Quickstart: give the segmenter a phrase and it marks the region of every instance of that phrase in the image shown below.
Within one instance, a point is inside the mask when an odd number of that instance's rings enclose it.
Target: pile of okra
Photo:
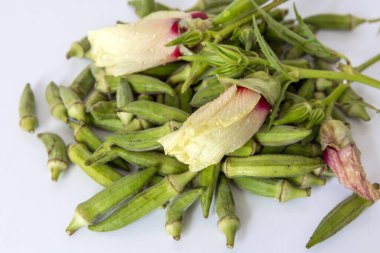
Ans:
[[[209,216],[210,208],[213,201],[218,218],[217,225],[225,236],[228,248],[232,248],[241,222],[236,214],[231,187],[236,187],[252,194],[285,202],[310,196],[312,188],[324,186],[334,174],[324,162],[319,136],[319,129],[326,116],[348,123],[347,119],[370,121],[369,109],[378,110],[367,103],[351,86],[352,81],[379,87],[379,82],[361,73],[380,59],[380,54],[357,66],[352,66],[346,57],[324,46],[315,36],[320,30],[348,31],[373,21],[351,15],[319,14],[302,19],[295,8],[297,19],[285,18],[289,10],[277,7],[286,0],[263,1],[255,0],[261,7],[248,0],[201,0],[188,11],[203,11],[211,17],[222,17],[231,21],[222,27],[216,24],[205,33],[186,31],[176,43],[191,47],[196,44],[208,47],[210,55],[221,58],[230,65],[222,65],[215,59],[195,60],[197,55],[140,72],[118,77],[108,76],[104,69],[95,66],[86,56],[91,47],[86,37],[73,43],[67,54],[67,58],[81,58],[89,63],[68,87],[51,82],[46,87],[46,101],[51,109],[51,115],[71,128],[76,143],[67,146],[58,134],[50,132],[39,133],[38,137],[48,150],[48,167],[55,182],[71,163],[75,164],[104,189],[76,207],[73,218],[66,229],[70,235],[85,225],[92,231],[111,231],[124,227],[156,209],[166,208],[165,229],[172,238],[179,241],[183,225],[183,219],[188,208],[199,199],[205,219]],[[227,88],[217,77],[237,72],[246,74],[255,71],[264,71],[275,77],[279,74],[298,73],[282,82],[280,95],[261,129],[242,147],[224,156],[221,162],[198,172],[190,172],[187,165],[164,153],[158,139],[178,129],[187,118],[200,107],[217,98]],[[374,202],[362,198],[354,193],[325,216],[307,244],[308,248],[329,238],[352,221]],[[33,132],[39,126],[34,104],[44,105],[44,101],[35,101],[30,85],[26,85],[20,103],[20,126],[27,131]],[[152,1],[134,1],[130,2],[140,17],[156,11],[171,8]],[[241,16],[231,18],[230,8],[240,8]],[[103,133],[104,138],[98,137],[100,129]]]

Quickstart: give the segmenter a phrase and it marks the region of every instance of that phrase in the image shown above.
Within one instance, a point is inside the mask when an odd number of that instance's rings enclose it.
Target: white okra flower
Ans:
[[[175,157],[180,161],[189,165],[190,171],[199,171],[211,165],[220,162],[224,155],[233,151],[239,148],[247,142],[259,129],[265,120],[280,91],[280,84],[274,79],[264,72],[258,72],[253,75],[240,80],[236,80],[228,78],[220,78],[220,81],[231,86],[227,90],[216,99],[201,107],[186,120],[180,129],[161,138],[158,142],[162,144],[166,153]]]
[[[181,49],[177,46],[165,47],[166,44],[179,36],[182,30],[182,23],[185,23],[192,19],[199,18],[204,19],[208,17],[205,14],[200,12],[187,13],[176,11],[161,11],[153,13],[142,19],[134,23],[126,24],[118,24],[114,26],[88,32],[88,39],[91,45],[90,56],[94,61],[97,67],[104,67],[108,75],[119,76],[134,73],[177,60],[181,55]]]

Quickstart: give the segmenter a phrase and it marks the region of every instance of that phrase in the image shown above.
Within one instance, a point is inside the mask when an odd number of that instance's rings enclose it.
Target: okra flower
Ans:
[[[187,13],[176,11],[160,11],[147,16],[141,20],[137,22],[129,24],[121,24],[89,32],[88,39],[91,45],[90,57],[94,60],[96,66],[105,68],[108,75],[118,76],[137,72],[177,60],[181,55],[181,49],[177,46],[172,46],[166,47],[167,43],[178,37],[185,27],[181,26],[190,23],[191,19],[199,18],[203,19],[208,17],[204,14],[199,12]]]
[[[201,107],[186,120],[180,129],[161,138],[158,142],[162,144],[166,154],[176,157],[180,161],[189,165],[190,171],[199,171],[211,165],[220,162],[224,155],[233,151],[239,148],[247,142],[259,129],[265,120],[280,91],[280,84],[265,72],[257,72],[256,73],[244,79],[236,80],[228,78],[220,78],[220,81],[230,86],[229,88],[216,99]]]
[[[334,173],[341,184],[355,192],[360,196],[370,201],[374,201],[380,198],[380,192],[374,188],[374,187],[366,178],[365,172],[360,160],[360,152],[359,150],[353,141],[350,130],[344,123],[338,120],[328,120],[322,124],[320,131],[320,136],[322,148],[324,151],[324,160]]]

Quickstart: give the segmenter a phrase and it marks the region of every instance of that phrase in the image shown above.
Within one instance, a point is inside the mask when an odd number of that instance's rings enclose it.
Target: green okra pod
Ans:
[[[312,109],[312,106],[307,102],[300,102],[302,103],[297,103],[291,106],[284,114],[279,119],[275,120],[273,124],[275,125],[279,125],[297,123],[295,124],[300,123],[304,121],[308,118],[310,113]]]
[[[301,48],[297,46],[292,46],[285,54],[285,59],[290,60],[294,59],[298,59],[304,56],[305,54],[304,50]]]
[[[62,86],[61,85],[59,89],[60,93],[60,96],[67,110],[68,114],[69,117],[79,121],[84,122],[86,118],[85,107],[85,106],[83,102],[76,92],[75,92],[70,88]]]
[[[168,234],[175,240],[180,240],[180,236],[182,231],[183,225],[182,219],[186,211],[198,198],[202,193],[204,189],[200,188],[198,189],[194,189],[186,191],[182,193],[173,199],[168,206],[166,212],[166,217],[165,228]]]
[[[226,156],[241,157],[245,157],[254,155],[260,148],[260,145],[257,143],[252,139],[249,139],[244,145],[238,149],[230,153],[226,154]]]
[[[80,227],[90,225],[92,224],[101,217],[117,205],[126,199],[140,192],[153,176],[157,169],[152,167],[128,175],[114,182],[101,191],[96,194],[89,199],[79,204],[75,209],[74,215],[70,223],[66,229],[66,232],[70,235],[77,231]]]
[[[131,122],[121,129],[117,131],[116,130],[116,134],[122,134],[126,133],[133,132],[150,128],[152,125],[151,123],[143,119],[139,118],[134,118]]]
[[[164,82],[160,80],[146,75],[136,74],[133,74],[126,76],[126,79],[129,83],[130,84],[133,91],[139,94],[160,94],[162,93],[167,94],[171,96],[175,96],[175,92],[171,86]]]
[[[339,98],[337,102],[339,108],[343,111],[345,115],[351,118],[358,118],[365,121],[369,121],[370,117],[366,109],[367,104],[364,102],[363,98],[356,93],[353,89],[349,87],[343,93]]]
[[[264,155],[256,155],[249,157],[240,158],[234,157],[228,157],[222,165],[222,169],[228,178],[229,177],[249,176],[265,178],[293,177],[303,175],[323,166],[324,164],[323,160],[292,155],[274,155],[266,154]]]
[[[262,146],[259,153],[262,154],[279,154],[283,152],[285,148],[284,146]]]
[[[68,123],[69,120],[66,108],[63,103],[60,96],[59,88],[54,82],[50,82],[46,88],[45,92],[45,96],[46,100],[49,105],[51,110],[51,114],[56,118],[64,122],[64,123]]]
[[[178,98],[179,104],[179,108],[185,112],[189,113],[190,115],[192,112],[192,106],[190,105],[190,101],[191,101],[193,96],[193,92],[192,89],[187,89],[185,92],[181,93],[182,85],[177,85],[175,89],[176,94]]]
[[[153,101],[154,101],[154,99],[151,95],[145,94],[140,94],[139,96],[138,94],[137,100]],[[165,94],[164,96],[166,96]]]
[[[119,118],[115,119],[109,119],[101,120],[97,119],[90,114],[86,114],[86,119],[85,123],[98,129],[104,130],[112,132],[120,131],[121,130],[125,127],[123,123]]]
[[[229,248],[233,248],[235,239],[236,232],[240,227],[240,222],[239,218],[235,215],[235,206],[232,194],[228,180],[222,173],[219,177],[216,192],[216,201],[215,206],[218,217],[218,227],[226,237],[226,246]]]
[[[202,88],[195,93],[190,102],[190,105],[194,107],[200,107],[209,102],[215,99],[221,94],[225,91],[226,87],[222,84],[218,82],[218,83],[214,85],[210,85],[203,88]]]
[[[255,134],[255,138],[261,145],[266,146],[284,146],[296,143],[302,140],[306,137],[313,132],[309,129],[306,129],[292,126],[284,125],[273,126],[269,131],[261,130]]]
[[[86,56],[87,52],[91,49],[91,45],[89,41],[88,40],[87,36],[78,41],[76,41],[72,43],[70,48],[66,55],[66,58],[69,59],[73,57],[82,58]]]
[[[108,76],[103,68],[99,68],[94,65],[91,65],[91,72],[95,79],[95,89],[102,93],[107,94],[111,94],[116,92],[118,84],[122,81],[122,78],[120,77]]]
[[[119,111],[131,113],[139,117],[151,122],[155,124],[163,124],[170,121],[184,122],[188,118],[189,114],[177,108],[165,105],[150,101],[134,101],[129,103],[125,106],[119,108]]]
[[[314,232],[306,246],[306,248],[310,248],[319,243],[320,243],[329,238],[338,232],[350,223],[355,219],[365,210],[374,203],[365,199],[355,194],[351,195],[351,196],[340,203],[324,217]]]
[[[48,167],[51,174],[51,178],[53,181],[57,181],[60,174],[65,170],[66,170],[69,164],[69,160],[67,154],[66,146],[62,139],[57,134],[51,133],[41,133],[37,136],[43,143],[48,153]]]
[[[96,90],[93,90],[88,96],[85,103],[86,111],[89,112],[91,110],[92,106],[98,103],[99,102],[103,101],[107,101],[108,99],[106,95]]]
[[[36,116],[35,107],[35,100],[34,95],[30,87],[30,86],[29,82],[25,87],[21,96],[21,98],[19,104],[19,115],[20,119],[19,124],[21,128],[28,132],[29,132],[33,133],[36,128],[37,128],[38,124],[38,120]]]
[[[148,188],[134,197],[124,205],[115,210],[112,214],[103,220],[96,224],[88,226],[91,231],[103,232],[112,231],[124,227],[151,212],[168,201],[181,193],[187,184],[196,174],[192,172],[186,172],[181,174],[168,176],[159,183]]]
[[[164,97],[164,104],[171,107],[179,108],[179,100],[177,96],[172,96],[165,94]]]
[[[178,62],[171,62],[173,63],[168,63],[164,65],[162,65],[146,70],[142,72],[142,74],[155,77],[158,78],[165,79],[167,78],[173,73],[180,68],[183,64],[184,63]]]
[[[135,13],[141,18],[145,17],[146,16],[155,11],[155,5],[156,5],[154,0],[129,0],[128,3],[131,6],[135,9]]]
[[[322,178],[319,177],[312,173],[309,173],[302,176],[295,177],[291,178],[287,178],[288,181],[295,186],[296,186],[301,189],[305,189],[310,187],[313,186],[322,186],[326,184],[326,179]]]
[[[310,69],[311,67],[310,63],[307,59],[303,58],[298,58],[294,59],[286,59],[281,61],[282,64],[284,64],[295,67],[299,68]]]
[[[82,99],[84,99],[89,92],[93,89],[95,83],[95,79],[93,75],[92,76],[91,67],[87,66],[74,80],[70,86],[71,89]]]
[[[214,192],[217,183],[220,170],[220,164],[216,164],[218,165],[211,165],[198,173],[194,180],[194,185],[198,187],[200,187],[204,189],[200,197],[200,201],[204,218],[208,218]]]
[[[84,163],[89,158],[91,154],[85,145],[81,144],[73,144],[68,147],[68,154],[71,161],[76,164],[90,177],[96,182],[101,185],[107,186],[123,177],[120,174],[107,165],[95,165],[89,166]]]
[[[314,158],[312,157],[321,157],[322,155],[322,150],[320,145],[315,143],[301,144],[303,143],[296,143],[286,147],[284,151],[285,154],[296,155],[297,155]]]
[[[133,101],[134,99],[131,87],[130,86],[126,81],[121,81],[117,87],[116,96],[116,102],[117,108],[123,107],[124,106]],[[126,125],[130,123],[134,115],[126,112],[117,112],[117,115],[122,122]]]
[[[163,176],[157,175],[153,175],[148,184],[148,186],[152,186],[157,184],[163,180],[164,178]]]
[[[117,106],[115,101],[100,101],[92,106],[90,110],[90,112],[95,119],[100,120],[106,120],[119,119],[118,115],[117,114]]]
[[[248,177],[244,176],[242,177],[237,177],[233,179],[234,183],[240,188],[253,194],[276,199],[280,202],[286,202],[293,199],[299,198],[310,197],[311,188],[301,189],[297,188],[284,179],[257,178],[253,177]]]

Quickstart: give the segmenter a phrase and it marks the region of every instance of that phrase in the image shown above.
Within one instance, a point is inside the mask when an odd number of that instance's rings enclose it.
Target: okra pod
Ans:
[[[75,209],[74,215],[70,223],[66,229],[66,231],[70,236],[81,227],[93,224],[93,223],[117,205],[126,199],[140,192],[153,176],[157,169],[152,167],[128,175],[114,182],[87,200],[79,204]]]
[[[286,180],[284,179],[257,178],[253,177],[248,177],[244,176],[242,177],[237,177],[233,179],[234,183],[240,188],[244,190],[253,194],[276,199],[280,202],[286,202],[293,199],[300,198],[309,197],[311,189],[309,188],[303,189],[299,189],[295,187]]]
[[[87,113],[88,112],[91,110],[92,106],[98,103],[99,102],[103,101],[107,101],[108,99],[106,95],[96,90],[93,90],[88,96],[85,103]]]
[[[102,232],[112,231],[123,227],[139,219],[157,208],[181,193],[187,184],[196,174],[192,172],[186,172],[181,174],[168,176],[159,183],[149,188],[138,194],[125,204],[117,209],[109,216],[100,222],[89,226],[89,229],[93,231]]]
[[[269,131],[263,130],[260,131],[255,134],[255,138],[261,145],[266,146],[284,146],[296,143],[302,140],[313,132],[309,129],[305,129],[297,127],[285,125],[273,126]]]
[[[85,57],[86,53],[91,49],[91,46],[89,42],[87,37],[85,37],[80,40],[72,43],[70,48],[66,55],[66,58],[69,59],[73,57],[81,58]]]
[[[84,122],[86,118],[85,107],[84,103],[83,102],[77,94],[70,88],[62,86],[60,86],[60,96],[67,110],[68,114],[68,116],[72,118],[81,122]]]
[[[178,99],[179,103],[179,108],[185,112],[191,114],[192,112],[192,106],[190,105],[190,101],[191,101],[193,96],[193,92],[192,89],[187,89],[185,92],[181,93],[182,85],[177,85],[175,89],[176,95]]]
[[[126,133],[133,132],[150,128],[152,125],[151,123],[143,119],[139,118],[134,118],[131,122],[121,129],[117,131],[116,130],[116,134],[122,134]]]
[[[168,63],[164,65],[157,66],[157,67],[146,70],[142,72],[142,74],[155,77],[158,78],[166,79],[167,78],[174,72],[180,68],[183,64],[184,63],[178,62],[171,62],[173,63]]]
[[[132,113],[138,117],[145,119],[155,124],[163,124],[170,121],[184,122],[188,118],[189,114],[177,108],[165,105],[150,101],[134,101],[127,104],[126,106],[119,108],[119,111]]]
[[[145,94],[141,94],[137,96],[137,100],[152,101],[154,101],[154,99],[151,95]],[[166,96],[168,95],[163,95]]]
[[[95,165],[89,166],[84,163],[89,158],[91,154],[85,145],[81,144],[73,144],[68,147],[68,154],[71,161],[76,164],[90,177],[96,182],[101,185],[107,186],[116,181],[123,177],[110,167],[107,165]]]
[[[284,146],[262,146],[260,150],[260,154],[279,154],[283,152],[285,148]]]
[[[190,104],[194,107],[200,107],[211,101],[215,99],[221,94],[225,91],[226,88],[225,85],[219,83],[219,82],[215,85],[206,86],[195,93],[190,102]]]
[[[87,66],[74,80],[70,86],[71,89],[83,100],[89,92],[93,89],[95,82],[94,76],[92,75],[90,66]]]
[[[371,21],[366,19],[357,17],[350,14],[318,14],[311,16],[307,17],[304,19],[305,23],[310,24],[318,28],[318,29],[339,30],[352,30],[356,28],[358,26],[366,22]]]
[[[307,119],[312,109],[312,106],[307,102],[303,102],[292,105],[282,117],[274,121],[274,125],[281,125],[286,124],[301,123]]]
[[[121,81],[117,87],[116,98],[116,102],[117,108],[119,108],[128,104],[128,103],[133,101],[134,99],[131,87],[130,86],[126,81]],[[117,112],[117,115],[124,125],[126,125],[130,123],[133,117],[133,115],[129,113],[123,112]]]
[[[175,92],[171,86],[164,82],[160,80],[146,75],[136,74],[133,74],[126,76],[126,79],[129,83],[130,84],[133,91],[139,94],[160,94],[162,93],[167,94],[171,96],[175,96]]]
[[[295,186],[296,186],[301,189],[305,189],[310,187],[313,186],[322,186],[326,184],[326,179],[322,178],[319,177],[312,173],[309,173],[302,176],[300,176],[286,179],[289,181],[289,182]]]
[[[117,114],[117,106],[115,101],[100,101],[91,107],[90,112],[95,119],[98,120],[106,120],[119,119],[118,115]]]
[[[37,128],[38,124],[38,120],[36,116],[35,109],[35,102],[34,95],[30,87],[30,86],[29,82],[25,87],[22,94],[19,104],[19,115],[20,119],[19,124],[21,128],[28,132],[29,132],[33,133],[36,128]]]
[[[358,95],[353,89],[349,87],[343,93],[339,98],[337,102],[339,108],[341,108],[345,115],[346,115],[351,118],[358,118],[365,121],[369,121],[370,117],[366,109],[366,104],[361,96]]]
[[[222,165],[222,169],[227,177],[249,176],[265,178],[294,177],[303,175],[312,171],[324,165],[323,160],[292,155],[271,155],[256,155],[249,157],[240,158],[234,157],[228,157]]]
[[[51,114],[56,118],[64,122],[64,123],[68,123],[69,120],[66,108],[63,103],[60,96],[59,88],[54,82],[50,82],[46,88],[45,93],[45,97],[47,102],[50,107],[51,111]]]
[[[182,231],[183,225],[182,220],[185,212],[197,199],[202,193],[204,189],[200,188],[198,189],[193,189],[182,193],[173,199],[168,206],[166,212],[166,217],[165,228],[168,234],[175,240],[180,240],[180,236]]]
[[[236,232],[240,227],[240,222],[239,218],[235,215],[235,207],[233,198],[229,183],[227,178],[222,174],[219,177],[216,192],[216,201],[215,206],[218,217],[218,227],[226,237],[226,246],[229,248],[233,248],[235,239]]]
[[[226,154],[226,156],[241,157],[245,157],[254,155],[260,148],[260,145],[257,143],[252,139],[249,139],[244,145],[238,149],[230,153]]]
[[[85,123],[98,129],[114,132],[118,131],[124,128],[125,127],[121,120],[117,118],[118,119],[112,119],[100,120],[95,118],[90,114],[86,114],[86,119]]]
[[[204,218],[208,218],[214,192],[218,178],[220,170],[220,164],[216,164],[218,165],[211,165],[198,173],[194,180],[194,184],[196,187],[200,187],[204,189],[200,197],[200,201]]]
[[[48,167],[51,174],[51,178],[53,181],[57,181],[59,176],[63,171],[67,169],[69,162],[67,154],[66,146],[62,139],[57,134],[51,133],[41,133],[37,136],[43,143],[48,153]]]
[[[102,93],[107,94],[115,93],[117,89],[118,84],[122,81],[121,77],[108,76],[105,71],[104,69],[96,67],[95,65],[91,65],[91,72],[95,79],[95,89]]]
[[[286,147],[284,151],[285,154],[296,155],[297,155],[314,158],[312,157],[320,157],[322,156],[322,152],[321,147],[319,144],[311,143],[305,144],[305,145],[301,143],[295,143],[297,144],[293,144]]]

